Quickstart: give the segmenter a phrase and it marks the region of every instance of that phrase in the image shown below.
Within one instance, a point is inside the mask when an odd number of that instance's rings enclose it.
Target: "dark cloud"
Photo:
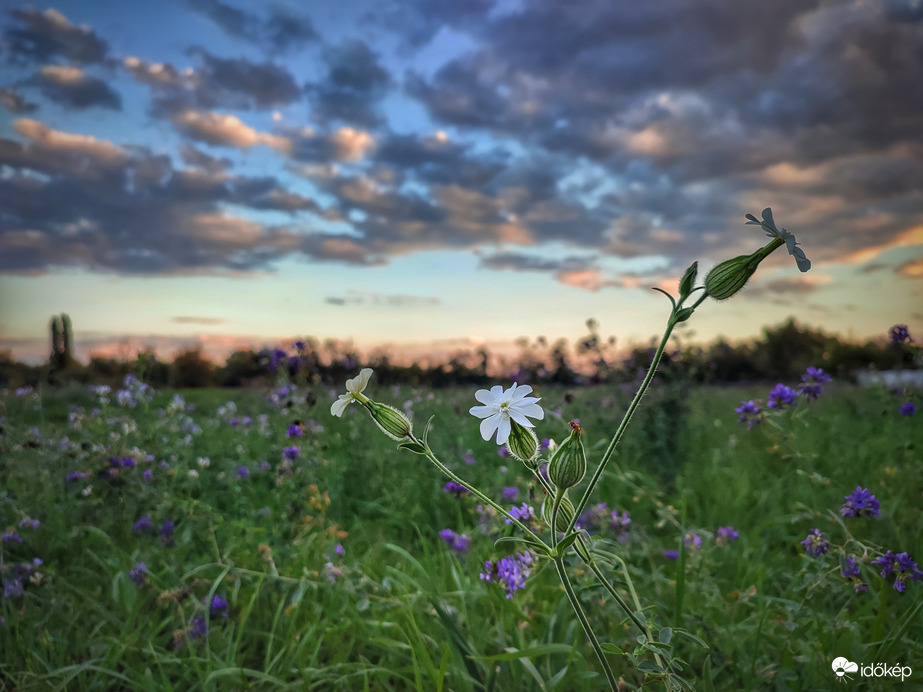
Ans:
[[[168,63],[148,63],[135,57],[127,57],[122,64],[136,80],[149,86],[154,94],[152,112],[159,117],[168,117],[185,110],[242,109],[268,109],[287,105],[301,98],[301,91],[291,74],[286,68],[271,62],[254,62],[243,58],[231,59],[220,58],[199,47],[193,47],[187,52],[199,60],[200,65],[194,69],[180,70]]]
[[[74,25],[68,18],[54,8],[41,11],[34,8],[27,7],[9,12],[15,23],[3,31],[2,46],[9,62],[18,63],[47,63],[59,58],[82,64],[101,63],[107,58],[108,44],[91,29]]]
[[[323,53],[323,59],[327,67],[328,73],[323,81],[307,85],[306,90],[311,104],[313,117],[320,122],[338,120],[349,124],[371,127],[381,123],[381,114],[377,105],[385,95],[392,82],[391,76],[381,64],[378,56],[362,40],[348,39],[335,46],[325,46]]]
[[[504,252],[481,257],[481,266],[489,269],[523,271],[572,271],[585,270],[595,266],[595,259],[591,257],[567,257],[559,259],[549,259],[521,253]]]
[[[406,50],[416,50],[430,42],[443,27],[473,30],[482,23],[494,7],[494,0],[467,0],[463,2],[451,2],[444,0],[416,0],[409,2],[402,0],[386,0],[375,3],[374,8],[366,13],[361,20],[387,29],[399,35]]]
[[[199,167],[204,169],[210,173],[217,173],[229,169],[232,164],[230,159],[214,157],[188,144],[183,144],[180,148],[180,155],[183,161],[189,165]]]
[[[267,269],[280,257],[301,251],[302,233],[311,230],[312,219],[294,214],[323,212],[312,200],[286,190],[273,177],[256,178],[230,175],[219,166],[175,169],[169,158],[140,147],[123,147],[101,139],[54,130],[34,120],[17,120],[14,127],[24,141],[0,138],[0,163],[11,171],[0,180],[0,197],[6,201],[0,214],[0,270],[36,273],[57,265],[74,265],[138,274],[192,273]],[[246,209],[290,212],[301,224],[298,232],[284,226],[269,226],[227,212],[229,205]],[[186,157],[197,158],[187,149]]]
[[[52,65],[43,67],[31,78],[31,83],[39,87],[46,98],[70,109],[82,110],[93,107],[107,108],[113,110],[122,110],[122,101],[120,95],[101,79],[87,75],[83,70],[70,66],[57,66]]]
[[[28,114],[34,112],[38,108],[37,104],[27,101],[22,95],[12,88],[0,88],[0,105],[12,114]]]
[[[231,37],[245,40],[258,46],[269,52],[286,52],[300,49],[310,43],[317,41],[319,37],[309,18],[288,13],[281,10],[275,10],[267,17],[262,17],[217,0],[187,0],[188,6],[214,22],[221,30]]]

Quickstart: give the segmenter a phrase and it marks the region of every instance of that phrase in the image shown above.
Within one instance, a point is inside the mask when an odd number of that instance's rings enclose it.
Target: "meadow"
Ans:
[[[480,578],[485,566],[514,550],[494,540],[514,530],[443,479],[423,457],[396,450],[358,405],[336,419],[329,408],[339,391],[323,387],[273,393],[253,390],[148,391],[135,382],[127,395],[84,387],[7,392],[0,401],[0,559],[4,588],[0,606],[0,690],[598,690],[606,683],[553,570],[537,564],[511,599],[498,583]],[[891,392],[828,382],[817,401],[804,400],[751,428],[737,420],[740,401],[766,397],[769,386],[722,388],[655,382],[600,483],[599,503],[581,522],[607,550],[624,558],[646,616],[676,633],[668,641],[698,690],[839,690],[832,660],[912,667],[910,678],[863,680],[861,689],[917,689],[923,674],[923,586],[910,569],[881,575],[885,551],[923,558],[923,428],[917,415],[900,415],[901,398]],[[374,384],[368,390],[420,421],[435,415],[429,442],[451,468],[510,506],[541,505],[541,491],[522,464],[480,439],[473,388],[427,389]],[[537,427],[538,437],[564,439],[570,419],[580,420],[591,459],[599,456],[634,391],[630,387],[535,387],[547,416]],[[626,689],[661,689],[632,666],[638,633],[576,560],[571,577]],[[845,517],[841,509],[858,485],[873,494],[881,509]],[[615,569],[615,588],[627,588]],[[823,534],[811,544],[809,530]]]

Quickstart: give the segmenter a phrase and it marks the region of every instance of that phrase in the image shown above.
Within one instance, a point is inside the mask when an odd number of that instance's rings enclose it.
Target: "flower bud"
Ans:
[[[507,443],[507,447],[509,451],[514,457],[523,462],[531,468],[532,466],[531,461],[537,456],[539,444],[537,437],[532,429],[519,424],[514,420],[510,420],[511,428],[509,437]]]
[[[756,271],[761,261],[784,243],[781,239],[776,238],[765,246],[750,255],[742,255],[720,263],[710,271],[705,281],[705,287],[708,295],[718,300],[725,300],[740,291]]]
[[[582,439],[582,430],[576,422],[570,422],[572,430],[568,439],[563,442],[555,452],[550,461],[548,471],[549,478],[556,488],[565,489],[575,485],[581,481],[586,473],[587,465],[585,450]]]
[[[409,437],[412,431],[411,423],[407,416],[393,407],[370,400],[364,404],[373,419],[380,429],[387,435],[393,439],[399,441]]]
[[[563,533],[568,530],[574,517],[575,509],[570,499],[565,494],[562,498],[558,511],[556,530]],[[553,499],[549,494],[544,501],[541,510],[542,519],[550,526],[552,521],[553,505]]]

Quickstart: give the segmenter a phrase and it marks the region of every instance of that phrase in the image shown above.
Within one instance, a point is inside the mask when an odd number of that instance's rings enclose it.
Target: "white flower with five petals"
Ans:
[[[534,427],[532,422],[528,420],[526,416],[540,420],[544,418],[544,412],[538,404],[539,398],[526,396],[533,391],[530,385],[518,386],[515,382],[510,389],[504,390],[500,385],[496,385],[489,390],[484,389],[476,391],[475,398],[484,405],[472,407],[469,412],[476,417],[481,418],[480,431],[484,441],[488,441],[496,430],[497,436],[496,441],[498,445],[503,445],[508,441],[511,429],[511,420],[527,428]]]
[[[333,402],[331,409],[331,414],[337,417],[341,417],[350,403],[357,401],[361,402],[368,399],[362,393],[368,384],[370,378],[373,373],[373,369],[369,368],[365,368],[360,371],[359,376],[347,380],[346,385],[347,393],[339,395],[338,401]]]
[[[758,220],[751,214],[745,214],[748,220],[746,225],[757,225],[761,226],[767,236],[780,238],[784,241],[788,250],[789,254],[795,258],[797,266],[801,272],[807,272],[811,267],[811,262],[806,256],[804,252],[798,245],[795,236],[784,228],[780,230],[776,225],[773,218],[771,208],[767,208],[762,211],[762,221]]]

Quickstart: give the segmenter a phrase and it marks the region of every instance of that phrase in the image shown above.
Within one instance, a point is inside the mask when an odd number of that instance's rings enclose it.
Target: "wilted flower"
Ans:
[[[846,501],[840,510],[840,514],[845,517],[880,516],[880,503],[870,491],[859,486],[849,495],[845,496]]]
[[[807,272],[811,267],[811,262],[806,257],[804,252],[799,248],[794,235],[789,232],[783,227],[780,231],[775,224],[772,214],[771,208],[766,207],[762,212],[762,221],[758,220],[751,214],[745,215],[748,220],[747,225],[760,225],[768,237],[779,238],[784,241],[790,255],[794,257],[798,267],[801,272]]]
[[[540,420],[544,418],[544,410],[536,403],[542,399],[526,396],[533,391],[531,386],[514,384],[505,391],[500,385],[496,385],[489,390],[484,389],[476,391],[475,398],[484,405],[472,407],[468,412],[477,417],[483,419],[480,425],[481,437],[487,442],[496,431],[496,443],[502,445],[508,441],[511,430],[511,420],[526,428],[532,428],[533,424],[526,416]]]
[[[821,531],[815,528],[808,531],[807,538],[800,542],[805,548],[806,551],[816,557],[827,552],[829,545]]]

